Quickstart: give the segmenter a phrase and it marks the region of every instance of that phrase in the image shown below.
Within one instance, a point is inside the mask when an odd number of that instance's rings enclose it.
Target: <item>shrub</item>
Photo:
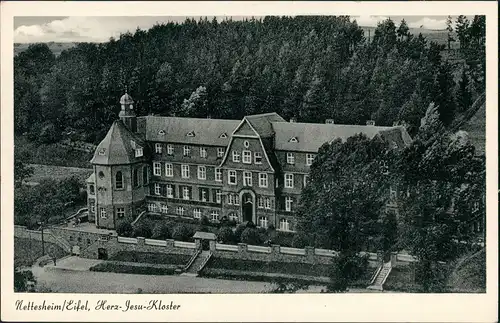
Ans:
[[[151,238],[152,234],[152,226],[150,222],[151,221],[142,221],[133,226],[133,235],[134,237],[138,237]]]
[[[192,238],[193,234],[192,229],[184,224],[178,224],[173,231],[172,236],[173,240],[184,241],[188,241]]]
[[[217,235],[218,240],[223,242],[224,243],[233,243],[234,241],[234,235],[233,231],[230,227],[224,226],[220,228]]]
[[[297,248],[303,248],[307,246],[308,242],[306,236],[302,234],[295,234],[292,239],[292,247]]]
[[[116,230],[119,236],[130,237],[133,235],[134,229],[129,221],[125,221],[118,223]]]
[[[252,245],[258,245],[262,243],[261,238],[261,236],[256,228],[247,228],[242,232],[240,242]]]
[[[171,235],[169,228],[166,223],[160,222],[155,225],[152,232],[152,238],[155,239],[168,239],[172,236]]]
[[[328,287],[329,292],[345,292],[347,288],[364,275],[368,267],[368,258],[365,256],[360,256],[350,253],[342,253],[337,257],[333,258],[333,261],[330,274],[331,281]]]
[[[234,238],[235,242],[241,242],[241,236],[244,230],[247,228],[245,224],[241,224],[237,226],[235,231],[234,232]]]
[[[210,225],[210,222],[207,216],[203,215],[200,219],[199,224],[200,222],[200,226],[206,226]]]

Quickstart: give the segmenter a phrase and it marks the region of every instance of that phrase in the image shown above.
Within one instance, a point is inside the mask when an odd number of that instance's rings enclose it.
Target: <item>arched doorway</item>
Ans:
[[[242,196],[242,212],[243,222],[253,222],[253,211],[254,205],[253,196],[249,193],[244,193]]]

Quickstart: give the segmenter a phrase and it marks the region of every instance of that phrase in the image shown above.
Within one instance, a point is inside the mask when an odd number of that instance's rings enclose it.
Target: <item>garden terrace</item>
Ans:
[[[132,262],[142,263],[159,264],[182,265],[186,265],[189,261],[191,257],[190,255],[178,254],[171,254],[159,253],[147,252],[125,251],[121,251],[116,254],[112,256],[109,260],[115,261]]]

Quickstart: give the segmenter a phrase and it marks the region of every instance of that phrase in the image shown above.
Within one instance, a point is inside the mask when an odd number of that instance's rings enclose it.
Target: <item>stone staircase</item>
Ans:
[[[388,262],[383,264],[377,271],[377,272],[376,276],[372,279],[371,284],[371,285],[367,287],[369,289],[382,291],[383,289],[383,284],[384,284],[392,269],[391,263],[390,261]]]
[[[187,276],[198,276],[199,273],[204,267],[208,261],[210,259],[211,255],[210,251],[201,251],[191,263],[182,275]]]
[[[55,243],[65,251],[69,253],[73,252],[72,251],[72,247],[69,242],[62,238],[52,232],[48,231],[47,233],[51,235],[53,238]]]

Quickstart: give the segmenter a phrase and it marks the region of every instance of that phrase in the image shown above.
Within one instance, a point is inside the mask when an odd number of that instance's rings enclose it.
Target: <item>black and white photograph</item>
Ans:
[[[58,303],[38,305],[21,297],[25,294],[148,294],[152,302],[136,305],[130,300],[117,305],[122,312],[136,310],[135,306],[179,310],[175,301],[152,301],[155,294],[306,294],[355,295],[448,294],[486,295],[487,291],[487,226],[498,217],[487,217],[486,126],[487,16],[449,10],[451,14],[406,15],[276,15],[117,15],[13,16],[12,152],[12,210],[13,228],[1,226],[13,234],[12,287],[18,311],[44,305],[59,311]],[[78,305],[83,311],[115,305],[92,296]]]

